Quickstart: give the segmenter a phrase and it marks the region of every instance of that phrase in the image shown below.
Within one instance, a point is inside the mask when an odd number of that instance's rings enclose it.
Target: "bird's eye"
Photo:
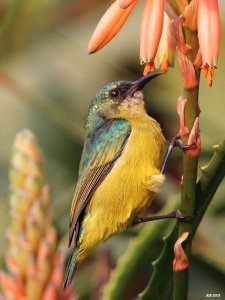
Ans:
[[[110,91],[109,94],[110,98],[118,98],[119,94],[119,91],[116,89],[114,89]]]

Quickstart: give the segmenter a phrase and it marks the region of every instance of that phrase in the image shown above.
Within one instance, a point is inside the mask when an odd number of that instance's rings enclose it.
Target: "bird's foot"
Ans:
[[[184,143],[181,139],[179,135],[176,135],[176,136],[172,138],[169,145],[165,156],[163,161],[161,169],[161,173],[164,174],[167,162],[172,152],[175,147],[178,147],[184,151],[185,150],[191,149],[195,146],[194,144],[190,145]]]
[[[186,223],[192,222],[192,217],[188,216],[184,216],[179,209],[174,211],[173,211],[170,213],[162,215],[146,217],[147,218],[140,217],[136,217],[133,222],[132,225],[134,225],[150,221],[160,220],[165,219],[173,218],[177,219],[182,222],[188,222]]]

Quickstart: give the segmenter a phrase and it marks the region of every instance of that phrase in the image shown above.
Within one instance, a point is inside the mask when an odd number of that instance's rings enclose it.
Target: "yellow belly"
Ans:
[[[87,209],[88,216],[83,223],[83,232],[82,237],[79,243],[79,248],[78,261],[82,260],[87,255],[88,251],[92,248],[101,240],[106,239],[113,234],[125,230],[137,214],[150,204],[153,198],[154,193],[149,184],[151,176],[158,174],[161,162],[164,139],[159,126],[151,117],[145,117],[144,121],[139,120],[132,124],[132,131],[121,156],[116,162],[112,169],[97,189],[93,196]]]

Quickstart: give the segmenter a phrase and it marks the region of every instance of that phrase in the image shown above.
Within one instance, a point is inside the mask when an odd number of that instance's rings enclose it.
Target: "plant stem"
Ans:
[[[188,154],[184,153],[183,160],[183,183],[181,191],[181,210],[184,215],[194,217],[195,206],[196,192],[196,187],[198,164],[198,157],[194,157]],[[188,128],[190,133],[195,120],[199,113],[198,102],[198,97],[199,85],[191,89],[184,89],[184,97],[188,100],[185,109],[185,124]],[[188,293],[188,285],[189,273],[188,269],[182,271],[174,273],[174,300],[186,300]],[[189,232],[189,236],[188,240],[184,244],[184,249],[189,260],[191,252],[192,236],[193,224],[189,223],[179,223],[179,236],[185,232]],[[192,32],[185,28],[185,34],[186,42],[190,45],[192,50],[188,57],[193,62],[197,54],[198,46],[198,41],[196,33]],[[197,82],[199,83],[200,73],[200,69],[195,67]]]

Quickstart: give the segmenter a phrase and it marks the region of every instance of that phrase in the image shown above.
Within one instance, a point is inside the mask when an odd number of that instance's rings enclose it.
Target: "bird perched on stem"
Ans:
[[[71,208],[70,223],[69,245],[74,246],[74,251],[69,262],[65,278],[64,287],[71,282],[76,267],[100,241],[104,240],[116,233],[124,231],[128,226],[135,222],[137,215],[152,202],[154,194],[159,191],[164,179],[164,175],[160,171],[165,140],[160,127],[156,120],[149,116],[145,110],[144,99],[141,89],[151,80],[160,74],[152,73],[133,82],[127,81],[121,81],[110,83],[99,91],[90,105],[88,117],[86,123],[86,136],[80,165],[78,182],[75,191]]]

